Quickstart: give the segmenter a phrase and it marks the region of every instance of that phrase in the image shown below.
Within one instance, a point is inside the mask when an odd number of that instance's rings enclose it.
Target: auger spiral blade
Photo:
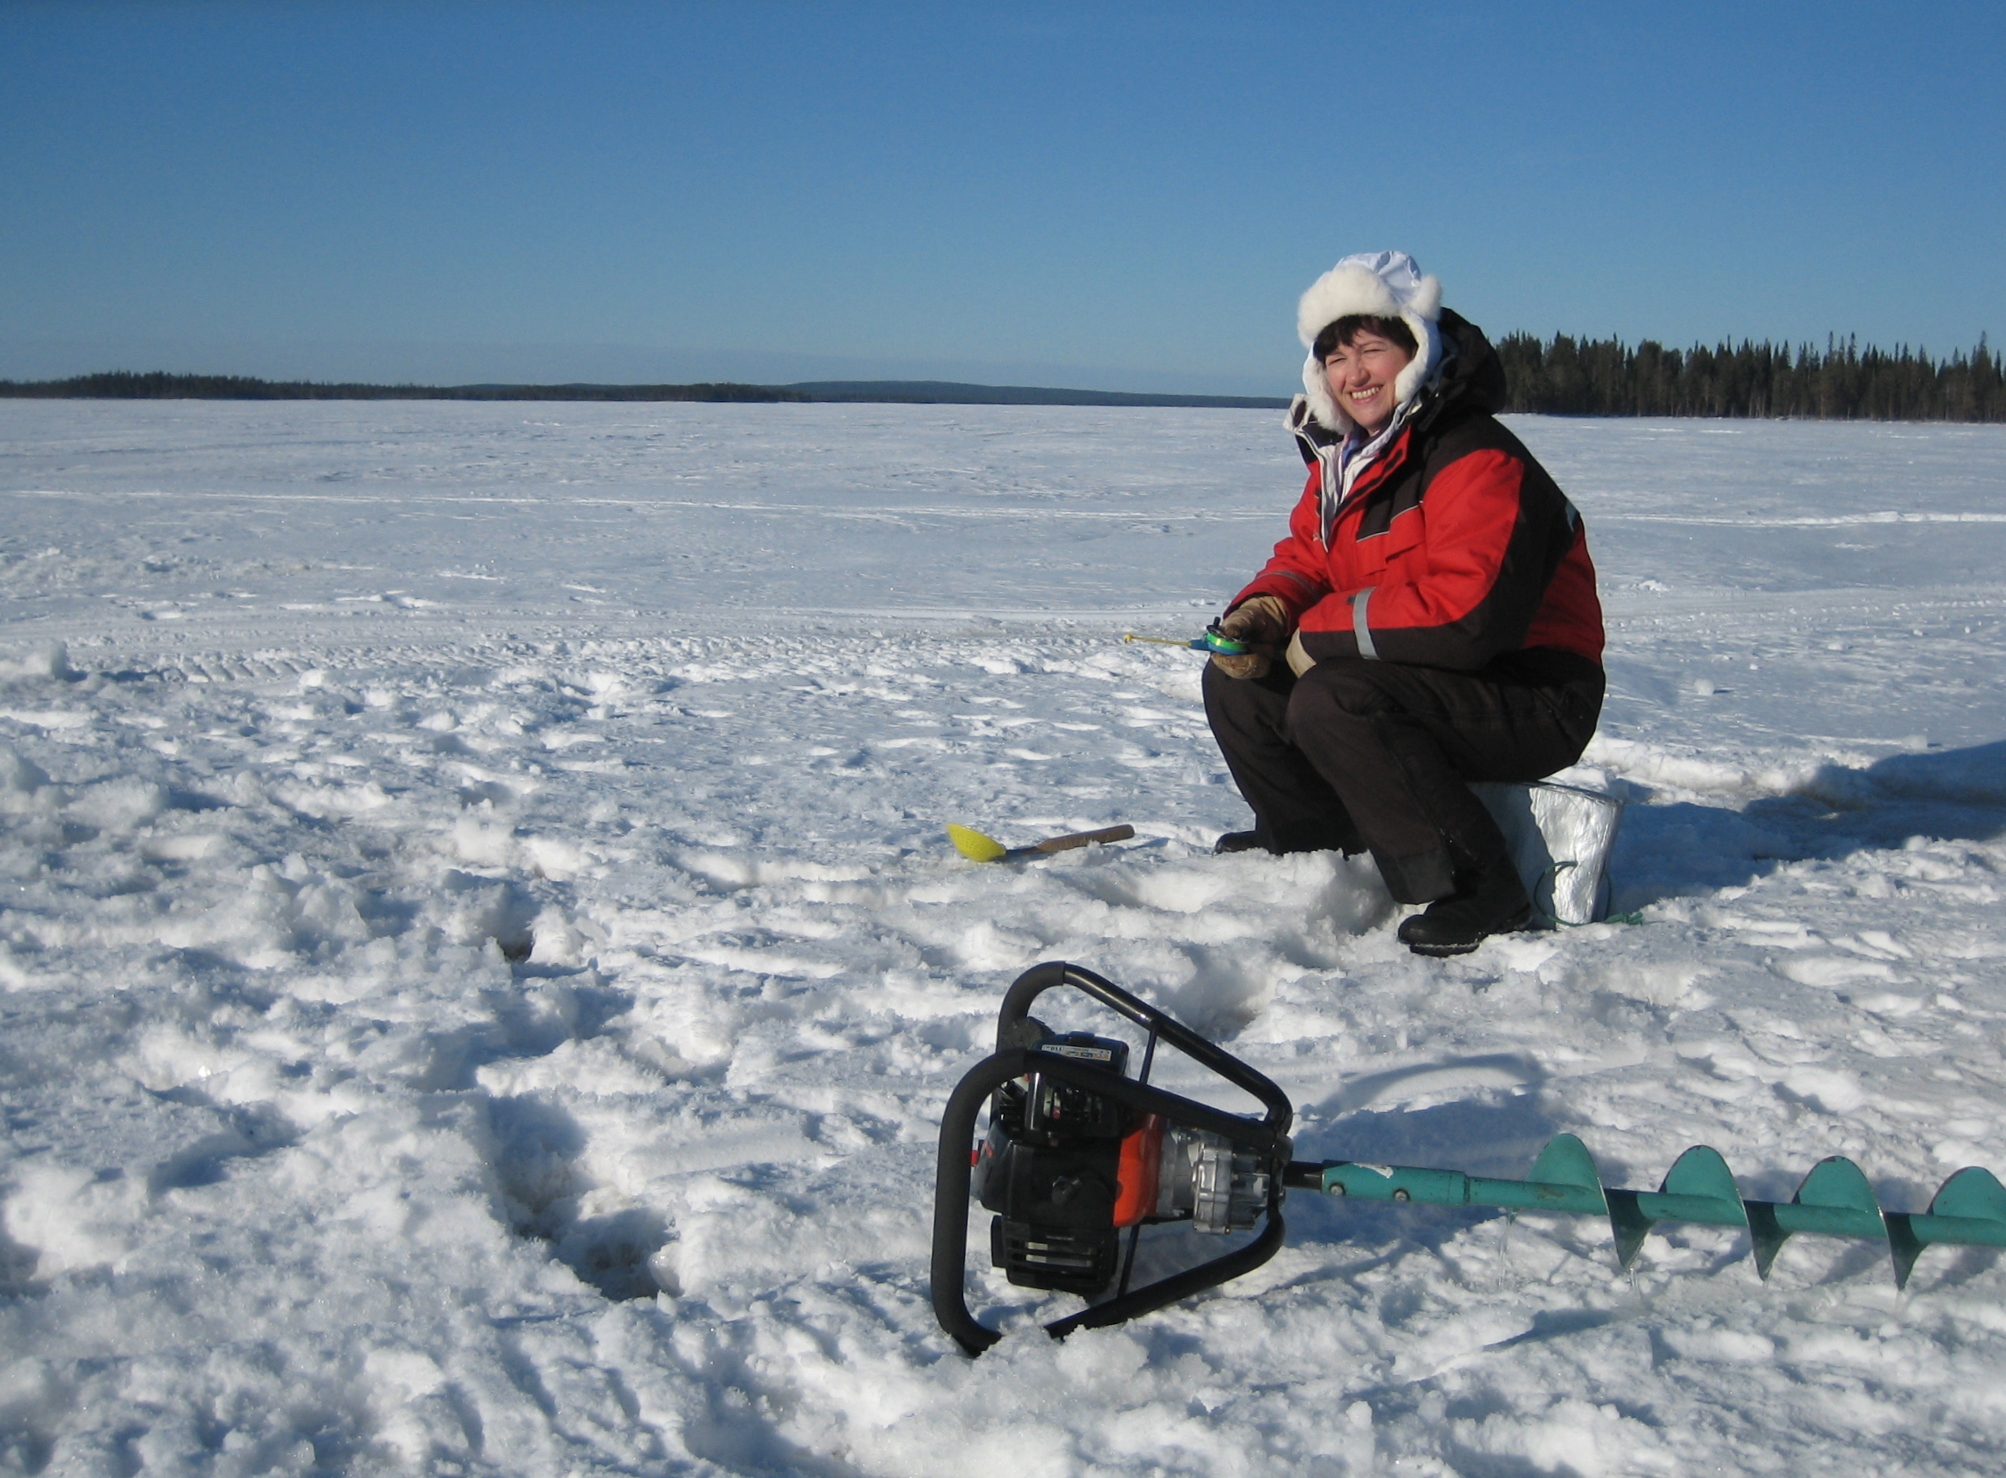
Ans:
[[[1782,1240],[1798,1230],[1870,1239],[1887,1237],[1887,1229],[1877,1200],[1863,1172],[1850,1160],[1836,1155],[1820,1162],[1802,1181],[1789,1206],[1778,1205],[1774,1209],[1778,1222],[1778,1249]],[[1898,1287],[1906,1282],[1908,1268],[1903,1266],[1899,1252],[1893,1254]]]
[[[1749,1226],[1749,1218],[1731,1172],[1718,1152],[1707,1146],[1692,1146],[1673,1163],[1655,1196],[1636,1192],[1613,1190],[1606,1192],[1619,1265],[1627,1269],[1635,1259],[1651,1227],[1662,1220],[1690,1220],[1730,1226]]]
[[[1766,1280],[1785,1241],[1800,1233],[1885,1240],[1898,1287],[1904,1287],[1923,1248],[1935,1244],[2006,1247],[2006,1189],[1990,1171],[1970,1166],[1946,1179],[1925,1213],[1883,1211],[1864,1173],[1851,1160],[1834,1156],[1813,1167],[1788,1204],[1743,1199],[1723,1156],[1709,1146],[1693,1146],[1678,1157],[1655,1193],[1602,1186],[1586,1147],[1573,1134],[1560,1134],[1544,1148],[1526,1181],[1494,1180],[1445,1170],[1366,1166],[1345,1162],[1291,1164],[1287,1183],[1365,1199],[1440,1205],[1480,1205],[1608,1216],[1619,1267],[1632,1266],[1652,1229],[1668,1221],[1746,1228],[1759,1276]]]

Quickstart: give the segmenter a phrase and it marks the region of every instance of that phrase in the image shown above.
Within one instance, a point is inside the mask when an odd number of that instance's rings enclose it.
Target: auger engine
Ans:
[[[1282,1172],[1289,1162],[1292,1107],[1277,1085],[1168,1016],[1087,970],[1051,963],[1026,972],[1007,992],[998,1014],[997,1051],[970,1070],[953,1091],[943,1116],[937,1172],[931,1290],[937,1318],[965,1349],[976,1354],[1000,1337],[971,1316],[964,1295],[970,1195],[990,1212],[991,1261],[1016,1285],[1078,1294],[1094,1303],[1046,1327],[1054,1336],[1129,1319],[1256,1268],[1282,1245]],[[1081,991],[1146,1033],[1140,1063],[1131,1077],[1129,1042],[1082,1032],[1056,1033],[1028,1013],[1037,996],[1060,985]],[[1130,1289],[1143,1227],[1175,1222],[1225,1241],[1225,1249],[1194,1266]],[[1234,1113],[1165,1091],[1148,1082],[1160,1042],[1262,1104],[1259,1117]],[[986,1108],[988,1128],[978,1141],[975,1123]]]
[[[991,1212],[991,1257],[1013,1284],[1097,1296],[1116,1280],[1122,1231],[1148,1224],[1188,1219],[1196,1231],[1218,1234],[1251,1229],[1268,1205],[1270,1178],[1255,1155],[1221,1136],[1173,1123],[1162,1114],[1135,1111],[1086,1082],[1056,1080],[1049,1071],[1035,1070],[996,1089],[987,1133],[975,1154],[971,1189]],[[1130,1044],[1085,1033],[1054,1034],[1033,1017],[1011,1028],[1012,1043],[1026,1050],[1057,1056],[1121,1080],[1126,1080]]]

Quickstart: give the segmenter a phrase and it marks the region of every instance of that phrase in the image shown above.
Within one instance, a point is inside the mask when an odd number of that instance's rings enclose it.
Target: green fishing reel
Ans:
[[[1219,620],[1215,620],[1207,627],[1203,636],[1192,640],[1189,644],[1192,649],[1223,655],[1238,656],[1247,654],[1251,649],[1249,644],[1226,635]]]

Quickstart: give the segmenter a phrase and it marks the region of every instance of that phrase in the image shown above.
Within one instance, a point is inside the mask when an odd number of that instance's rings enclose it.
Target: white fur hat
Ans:
[[[1441,309],[1441,286],[1436,276],[1422,275],[1413,259],[1401,251],[1348,255],[1313,283],[1298,302],[1298,335],[1306,350],[1312,348],[1319,333],[1336,319],[1356,314],[1401,319],[1413,333],[1419,350],[1395,380],[1396,403],[1405,403],[1427,380],[1441,360],[1441,342],[1437,322]],[[1317,420],[1332,431],[1348,432],[1355,423],[1330,395],[1322,365],[1311,355],[1304,364],[1303,379],[1310,407]]]

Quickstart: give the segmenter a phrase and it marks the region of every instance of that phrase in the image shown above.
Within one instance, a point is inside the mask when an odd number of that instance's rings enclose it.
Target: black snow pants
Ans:
[[[1403,903],[1424,903],[1453,893],[1455,873],[1492,866],[1509,855],[1503,833],[1465,781],[1533,782],[1576,762],[1595,730],[1604,690],[1603,670],[1590,660],[1551,648],[1504,655],[1479,672],[1467,673],[1353,658],[1319,663],[1298,679],[1280,662],[1262,679],[1232,679],[1208,663],[1202,680],[1208,719],[1236,783],[1255,813],[1260,843],[1275,853],[1331,849],[1371,851],[1392,896]]]

